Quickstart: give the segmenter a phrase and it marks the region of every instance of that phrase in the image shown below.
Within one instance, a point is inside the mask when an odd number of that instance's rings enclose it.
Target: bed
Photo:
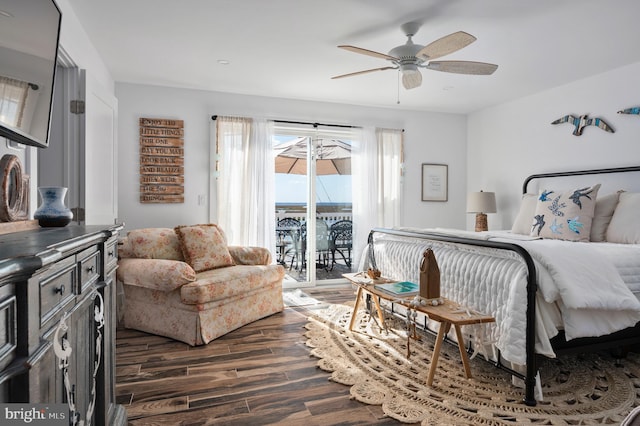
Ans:
[[[640,208],[640,166],[540,174],[526,177],[520,209],[511,230],[476,232],[436,228],[428,229],[397,228],[372,230],[360,269],[377,268],[388,278],[418,281],[419,263],[425,248],[433,248],[440,267],[442,295],[495,317],[497,322],[475,343],[495,347],[493,359],[498,366],[509,369],[516,376],[524,380],[525,393],[524,402],[528,405],[536,405],[535,390],[539,356],[555,357],[568,352],[611,348],[624,349],[640,342],[640,226],[636,217]]]

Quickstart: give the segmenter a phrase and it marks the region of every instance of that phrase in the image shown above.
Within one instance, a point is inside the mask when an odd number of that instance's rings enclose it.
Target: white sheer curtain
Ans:
[[[376,227],[388,227],[401,226],[403,147],[403,135],[402,130],[392,129],[377,129],[365,127],[354,143],[352,153],[353,214],[354,232],[354,259],[358,261],[367,242],[367,236],[370,229]]]
[[[376,129],[376,138],[378,150],[378,164],[379,169],[378,180],[378,225],[384,227],[392,227],[402,225],[401,209],[402,205],[403,147],[403,134],[402,130],[392,129]]]
[[[275,181],[274,161],[272,147],[273,126],[271,122],[261,119],[226,117],[217,117],[216,135],[218,158],[217,199],[217,211],[218,223],[226,233],[230,245],[258,246],[270,249],[275,246]]]

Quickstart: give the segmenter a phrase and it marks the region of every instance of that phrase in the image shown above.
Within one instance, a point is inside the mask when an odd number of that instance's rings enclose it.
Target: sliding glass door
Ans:
[[[352,135],[343,129],[323,129],[295,126],[277,126],[273,143],[275,159],[275,176],[276,250],[278,261],[285,266],[287,273],[286,281],[300,283],[325,283],[342,279],[341,274],[352,271],[352,202],[351,157]]]

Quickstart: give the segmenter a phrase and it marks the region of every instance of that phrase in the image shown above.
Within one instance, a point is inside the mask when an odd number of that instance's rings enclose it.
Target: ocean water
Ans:
[[[326,202],[320,202],[315,204],[317,213],[338,213],[351,214],[352,210],[352,203]],[[276,212],[280,212],[284,210],[287,213],[299,213],[306,212],[306,203],[276,203]]]

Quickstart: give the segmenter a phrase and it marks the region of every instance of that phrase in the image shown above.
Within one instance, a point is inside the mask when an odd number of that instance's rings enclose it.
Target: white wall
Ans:
[[[463,227],[465,222],[464,208],[466,188],[466,117],[461,115],[411,112],[393,108],[386,109],[239,95],[224,93],[117,83],[116,90],[119,106],[119,220],[124,221],[127,230],[145,227],[162,226],[171,227],[181,224],[209,222],[208,205],[198,205],[198,196],[209,193],[208,185],[210,117],[214,115],[245,116],[287,120],[395,128],[405,128],[404,226],[433,226]],[[184,119],[185,145],[185,200],[183,204],[140,204],[139,197],[139,117]],[[449,202],[421,202],[421,165],[424,161],[449,164]]]
[[[82,25],[75,14],[68,0],[55,0],[61,10],[62,14],[62,29],[60,37],[60,44],[80,69],[84,69],[98,82],[113,94],[114,88],[114,81],[109,71],[98,52],[93,45],[90,40]]]
[[[498,214],[489,214],[489,229],[510,229],[518,209],[523,179],[532,174],[546,172],[635,165],[640,164],[640,116],[616,114],[618,110],[640,105],[640,87],[637,83],[637,77],[640,73],[640,62],[606,73],[511,102],[470,114],[468,118],[467,182],[469,191],[485,190],[495,191],[498,205]],[[580,115],[587,114],[591,117],[601,117],[615,129],[613,134],[592,126],[586,128],[581,136],[572,136],[573,126],[568,123],[553,126],[549,123],[567,114]],[[468,229],[473,229],[470,217],[467,222]]]

